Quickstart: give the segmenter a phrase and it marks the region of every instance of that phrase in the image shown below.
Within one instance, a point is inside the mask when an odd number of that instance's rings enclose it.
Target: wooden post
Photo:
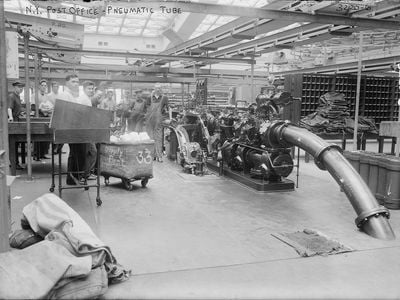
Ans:
[[[34,94],[35,112],[35,116],[38,117],[39,117],[39,85],[40,77],[39,66],[39,62],[37,50],[35,50],[34,59]]]
[[[188,100],[188,106],[190,102],[190,100],[189,102],[190,96],[190,83],[188,83],[187,86]]]
[[[358,131],[359,111],[360,95],[361,79],[362,59],[362,51],[363,37],[363,33],[362,31],[360,32],[359,41],[358,64],[357,77],[357,79],[356,98],[355,111],[355,120],[354,124],[353,141],[353,151],[357,150]]]
[[[254,90],[254,60],[251,64],[251,98],[250,103],[254,103],[252,102],[255,101]]]
[[[182,105],[182,109],[184,106],[184,83],[181,83],[181,93],[182,93],[181,97]]]
[[[32,162],[31,157],[32,159],[31,146],[31,128],[30,115],[31,111],[30,102],[30,91],[29,68],[29,33],[24,33],[24,43],[25,65],[25,91],[24,95],[26,106],[26,113],[27,135],[27,168],[28,176],[27,180],[32,182]]]
[[[11,225],[10,223],[7,182],[7,177],[9,161],[9,157],[8,153],[9,149],[8,144],[8,121],[7,110],[8,106],[7,102],[6,57],[6,46],[4,42],[0,42],[0,113],[1,117],[0,130],[0,253],[5,252],[9,250],[9,243],[8,236],[10,232]],[[5,24],[4,1],[0,1],[0,41],[5,41]]]

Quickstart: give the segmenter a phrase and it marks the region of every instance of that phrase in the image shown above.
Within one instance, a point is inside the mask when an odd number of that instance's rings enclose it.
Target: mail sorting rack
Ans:
[[[351,116],[354,117],[355,113],[356,94],[357,86],[357,76],[353,75],[332,75],[310,74],[292,74],[284,76],[284,86],[285,90],[291,93],[293,97],[301,98],[301,108],[300,112],[302,117],[315,112],[319,104],[319,98],[324,94],[330,91],[340,92],[344,94],[346,102],[348,103]],[[399,99],[398,82],[398,78],[389,77],[361,76],[360,93],[359,115],[372,119],[378,124],[383,121],[398,120],[399,110],[397,103],[397,99]]]
[[[87,190],[91,187],[97,187],[96,203],[99,207],[102,203],[100,196],[100,143],[110,142],[110,131],[109,127],[112,119],[112,113],[108,111],[83,105],[57,99],[49,127],[53,129],[52,160],[52,180],[50,192],[54,192],[55,186],[55,178],[58,177],[58,187],[60,199],[62,197],[62,190],[69,189],[83,188]],[[96,167],[97,171],[95,184],[89,184],[85,178],[84,183],[71,186],[66,186],[62,184],[63,175],[69,174],[62,171],[62,155],[61,150],[58,156],[58,167],[55,171],[54,150],[56,144],[65,144],[63,143],[76,144],[84,144],[91,143],[96,144],[97,152]],[[78,171],[73,173],[76,175],[82,174],[86,171]]]

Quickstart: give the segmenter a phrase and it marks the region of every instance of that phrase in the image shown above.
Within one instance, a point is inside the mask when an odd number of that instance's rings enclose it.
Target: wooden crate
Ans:
[[[129,179],[151,178],[153,175],[153,161],[154,141],[147,142],[143,142],[136,144],[100,144],[100,164],[101,174],[103,175]]]

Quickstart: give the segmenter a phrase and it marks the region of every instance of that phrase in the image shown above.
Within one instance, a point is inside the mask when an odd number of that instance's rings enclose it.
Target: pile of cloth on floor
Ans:
[[[316,134],[334,134],[353,133],[355,121],[350,116],[350,112],[348,104],[345,99],[344,94],[335,92],[328,92],[321,96],[319,100],[319,105],[315,112],[306,116],[300,120],[300,126],[303,127]],[[373,120],[367,118],[359,115],[358,124],[358,128],[357,128],[359,135],[366,133],[378,133],[378,130]]]
[[[21,222],[22,229],[14,231],[10,236],[10,245],[14,250],[0,254],[0,299],[96,299],[105,294],[109,285],[127,280],[131,273],[118,263],[110,248],[99,239],[84,220],[75,211],[56,195],[48,193],[41,196],[24,207]]]

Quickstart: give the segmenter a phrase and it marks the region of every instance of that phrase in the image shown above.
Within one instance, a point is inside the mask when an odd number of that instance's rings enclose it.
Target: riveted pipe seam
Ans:
[[[335,144],[331,144],[324,146],[317,150],[315,155],[314,156],[315,164],[322,170],[326,170],[326,168],[322,160],[321,159],[322,154],[326,151],[330,150],[331,149],[335,149],[342,153],[343,151],[341,147]]]

